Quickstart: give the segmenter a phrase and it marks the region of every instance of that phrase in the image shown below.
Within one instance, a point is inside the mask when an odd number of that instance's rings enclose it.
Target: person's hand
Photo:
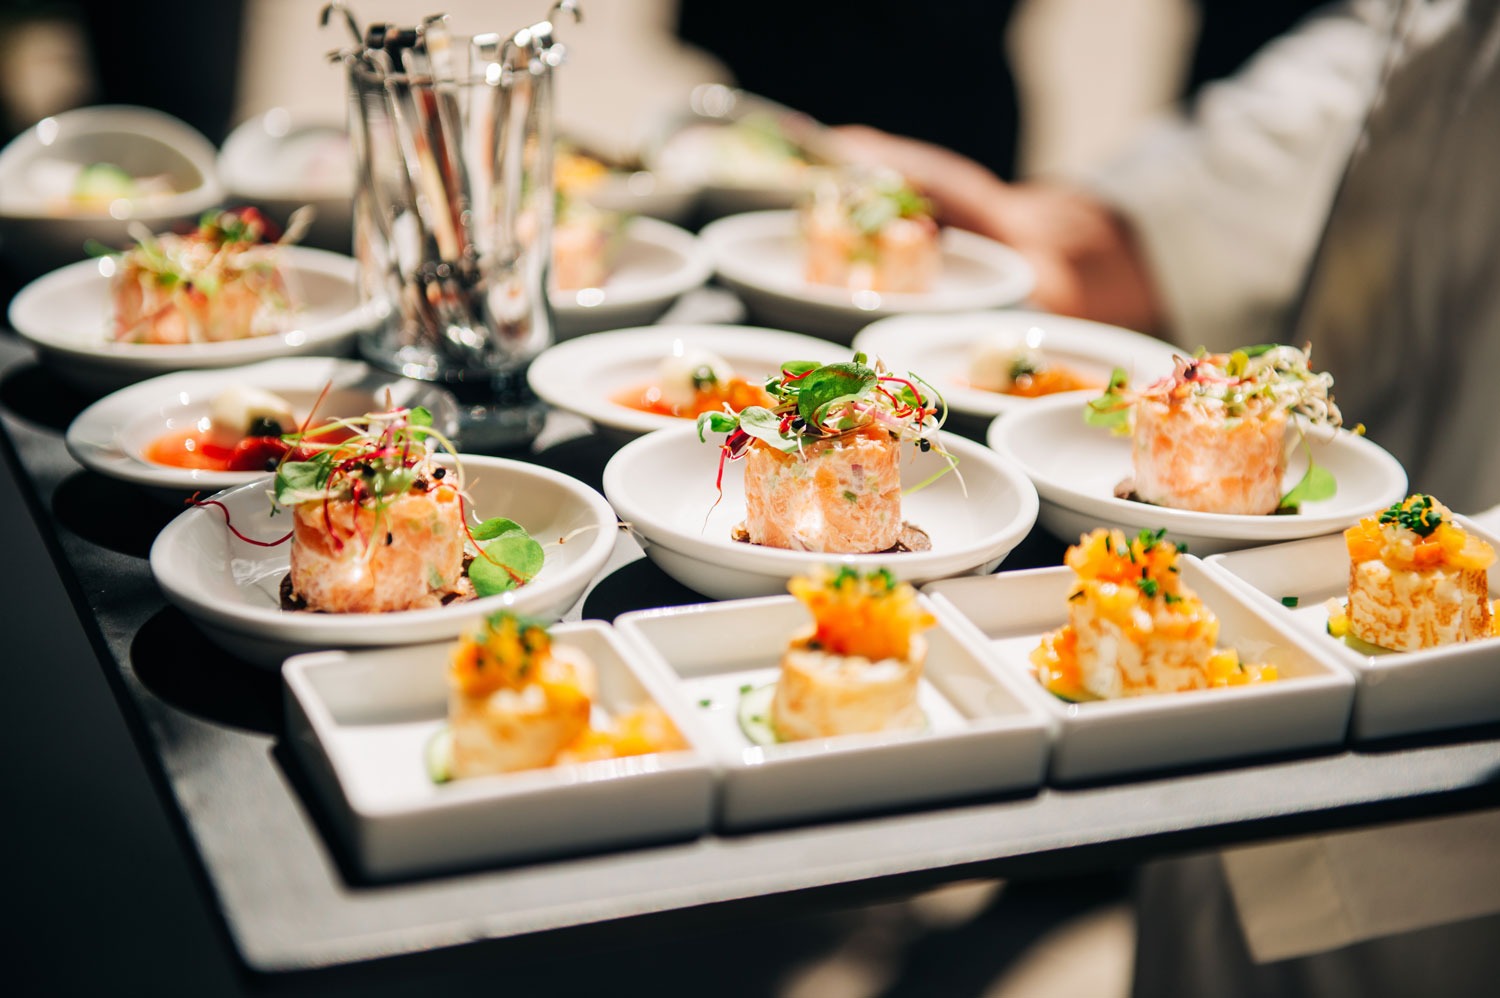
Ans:
[[[1108,322],[1148,332],[1160,332],[1166,323],[1153,280],[1143,254],[1127,221],[1108,205],[1083,189],[1056,182],[1007,184],[977,162],[939,146],[861,126],[844,126],[833,130],[833,149],[845,163],[894,169],[932,201],[937,220],[1005,242],[1026,257],[1036,271],[1037,283],[1031,300],[1048,311]]]

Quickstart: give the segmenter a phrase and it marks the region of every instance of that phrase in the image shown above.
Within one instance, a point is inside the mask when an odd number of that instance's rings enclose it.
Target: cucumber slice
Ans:
[[[1352,633],[1346,633],[1342,639],[1346,646],[1362,655],[1373,656],[1392,654],[1393,650],[1376,645],[1359,638]]]
[[[429,778],[437,785],[452,781],[452,733],[450,728],[445,725],[429,738],[424,748],[424,760]]]
[[[771,707],[776,688],[775,683],[741,692],[737,713],[739,725],[746,738],[755,745],[764,746],[778,744],[780,740],[771,721]]]

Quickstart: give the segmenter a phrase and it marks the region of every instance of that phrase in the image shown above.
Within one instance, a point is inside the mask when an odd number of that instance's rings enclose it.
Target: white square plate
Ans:
[[[1043,634],[1065,623],[1065,602],[1076,573],[1063,567],[940,581],[924,587],[944,617],[987,647],[993,669],[1020,680],[1027,700],[1053,718],[1059,729],[1048,773],[1057,782],[1077,781],[1338,744],[1343,740],[1354,688],[1350,674],[1309,654],[1284,623],[1206,569],[1198,559],[1186,555],[1181,562],[1183,580],[1209,605],[1221,623],[1219,646],[1238,650],[1244,660],[1276,664],[1282,679],[1265,684],[1072,704],[1051,695],[1034,678],[1029,656]]]
[[[654,699],[668,714],[694,749],[600,761],[434,784],[424,762],[428,741],[446,725],[448,642],[370,651],[314,653],[296,656],[285,664],[287,729],[291,747],[303,761],[352,855],[366,875],[379,879],[578,851],[694,836],[707,829],[712,806],[713,773],[661,676],[640,662],[606,623],[589,621],[552,627],[555,640],[580,648],[597,665],[600,693],[596,708],[612,714]]]
[[[1332,536],[1213,556],[1208,563],[1259,599],[1270,601],[1272,611],[1286,618],[1313,651],[1350,669],[1358,679],[1351,729],[1354,738],[1371,739],[1500,720],[1500,640],[1458,644],[1419,651],[1366,654],[1327,634],[1326,599],[1346,597],[1350,566],[1343,535]],[[1500,540],[1465,519],[1463,526],[1499,548]],[[1297,597],[1297,607],[1289,608],[1279,602],[1286,597]],[[1500,592],[1492,575],[1489,594],[1493,600]]]
[[[760,746],[751,742],[739,727],[738,710],[742,687],[761,688],[775,681],[788,639],[808,625],[809,613],[796,598],[785,596],[630,613],[616,621],[622,632],[675,674],[678,702],[693,711],[703,739],[721,769],[720,822],[727,828],[753,827],[1033,787],[1041,782],[1049,737],[1049,724],[1041,713],[1027,707],[1009,677],[993,675],[984,665],[978,650],[941,623],[926,633],[929,649],[918,697],[929,722],[924,732],[864,734]]]

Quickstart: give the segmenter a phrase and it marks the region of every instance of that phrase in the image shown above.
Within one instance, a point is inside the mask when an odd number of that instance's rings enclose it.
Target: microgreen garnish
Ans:
[[[528,582],[543,568],[544,554],[541,545],[516,524],[514,528],[481,545],[479,555],[474,558],[469,567],[468,574],[478,596],[487,596],[508,591]]]
[[[1108,429],[1115,434],[1129,433],[1130,409],[1133,399],[1127,394],[1128,376],[1123,368],[1115,368],[1111,374],[1109,383],[1103,395],[1088,402],[1084,411],[1085,422],[1091,426]]]
[[[1280,598],[1280,601],[1283,606],[1290,608],[1296,608],[1299,604],[1300,598],[1296,596],[1285,596]]]
[[[856,354],[851,361],[825,365],[802,360],[783,363],[780,377],[767,380],[766,391],[774,399],[771,407],[747,406],[738,413],[706,412],[697,418],[698,438],[705,441],[707,431],[728,434],[721,447],[719,482],[721,487],[724,461],[741,458],[755,440],[783,453],[800,453],[805,446],[872,428],[884,429],[897,439],[909,440],[925,451],[936,447],[949,461],[941,475],[956,467],[956,461],[936,444],[932,435],[946,419],[946,406],[938,392],[914,374],[902,378],[870,365],[864,354]]]
[[[1033,355],[1024,353],[1019,355],[1011,362],[1008,372],[1009,379],[1013,382],[1023,377],[1034,376],[1043,370],[1041,362]]]
[[[283,439],[313,454],[305,461],[284,461],[277,469],[274,492],[277,503],[286,507],[318,499],[389,500],[405,494],[416,484],[418,476],[414,469],[430,456],[425,442],[429,436],[452,452],[452,444],[431,428],[431,415],[423,408],[399,408],[383,413],[374,413],[355,419],[332,420],[316,428],[285,435]],[[353,432],[348,439],[332,444],[323,441],[340,430]]]
[[[1153,530],[1143,527],[1138,533],[1136,539],[1143,553],[1151,551],[1155,546],[1163,541],[1166,533],[1166,528],[1160,528]]]
[[[1084,416],[1090,424],[1125,433],[1132,406],[1139,400],[1178,403],[1188,401],[1231,418],[1277,409],[1304,417],[1311,425],[1341,426],[1341,415],[1331,396],[1332,375],[1311,371],[1308,351],[1280,344],[1262,344],[1238,349],[1226,354],[1210,354],[1200,349],[1190,358],[1177,356],[1173,373],[1136,392],[1127,389],[1123,370],[1116,369],[1104,394],[1090,402]]]
[[[477,541],[485,541],[499,537],[504,534],[523,530],[520,525],[507,518],[501,517],[495,517],[487,520],[472,528],[470,532],[471,537]]]
[[[1381,525],[1393,524],[1412,531],[1422,537],[1429,537],[1443,521],[1442,513],[1434,505],[1435,500],[1428,494],[1416,494],[1391,506],[1379,514],[1378,521]]]
[[[1308,464],[1306,472],[1293,488],[1282,497],[1279,508],[1295,512],[1305,503],[1321,501],[1333,498],[1337,492],[1337,482],[1330,470],[1314,462],[1311,448],[1304,437],[1303,443],[1307,450]]]
[[[931,215],[931,204],[901,179],[898,175],[881,173],[873,175],[844,177],[843,182],[824,186],[815,191],[814,210],[822,206],[825,211],[840,210],[856,230],[867,240],[871,240],[892,222],[902,218],[925,218]],[[867,244],[855,247],[854,256],[868,255],[875,247]]]
[[[279,508],[321,503],[324,527],[336,550],[357,539],[360,543],[392,543],[393,535],[380,524],[385,508],[408,494],[446,488],[455,492],[462,510],[466,503],[461,465],[451,442],[432,426],[432,416],[425,408],[398,408],[354,418],[334,419],[309,429],[311,413],[301,429],[281,437],[301,459],[285,459],[277,466],[272,491],[274,515]],[[464,527],[466,546],[472,554],[467,574],[477,596],[490,596],[526,584],[543,569],[544,549],[520,524],[502,516]],[[367,533],[358,526],[335,531],[331,503],[352,502],[375,512],[377,528]],[[433,455],[440,448],[452,456],[452,467],[433,464]],[[436,577],[428,581],[433,589],[441,588],[446,580]],[[283,543],[293,535],[289,533],[273,544]],[[271,545],[243,537],[251,543]]]

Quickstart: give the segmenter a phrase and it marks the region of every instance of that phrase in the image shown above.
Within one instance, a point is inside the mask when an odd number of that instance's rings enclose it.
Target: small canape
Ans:
[[[814,624],[791,641],[781,661],[781,670],[771,708],[771,725],[780,740],[800,740],[856,733],[922,729],[925,723],[917,696],[927,645],[920,632],[936,622],[917,602],[915,591],[883,568],[865,575],[847,567],[835,572],[824,570],[812,576],[793,578],[789,590],[807,605]]]
[[[1337,487],[1328,471],[1311,464],[1305,477],[1292,490],[1284,491],[1289,428],[1341,426],[1342,417],[1331,396],[1332,375],[1311,371],[1307,352],[1285,345],[1264,345],[1223,353],[1177,358],[1173,373],[1136,392],[1125,388],[1124,372],[1116,370],[1106,395],[1090,403],[1089,422],[1131,434],[1134,476],[1117,490],[1120,495],[1155,505],[1217,514],[1260,515],[1295,509],[1302,502],[1330,498]]]
[[[880,174],[866,177],[847,177],[818,187],[803,214],[802,229],[806,245],[804,276],[809,283],[846,287],[851,290],[902,293],[923,293],[930,291],[942,265],[937,226],[926,201],[896,175]]]
[[[1496,559],[1492,546],[1454,523],[1450,509],[1429,495],[1415,494],[1344,531],[1350,562],[1347,606],[1330,614],[1330,631],[1341,637],[1346,634],[1384,649],[1410,651],[1491,637],[1494,630],[1487,572]]]
[[[700,440],[706,428],[728,434],[722,446],[720,477],[724,460],[745,458],[746,507],[743,537],[751,543],[795,550],[844,553],[873,553],[924,546],[927,536],[903,521],[901,509],[900,446],[909,442],[925,451],[937,446],[935,435],[945,413],[941,396],[919,379],[899,377],[869,366],[861,353],[853,361],[828,365],[796,361],[783,364],[780,377],[766,384],[774,406],[748,406],[737,413],[717,412],[699,416]]]
[[[454,649],[449,672],[449,728],[451,741],[447,777],[464,778],[685,748],[681,734],[656,704],[648,703],[625,712],[611,723],[593,723],[598,695],[595,665],[580,649],[554,642],[543,623],[500,610],[486,618],[477,630],[462,637]]]
[[[1267,681],[1277,678],[1275,666],[1242,663],[1234,650],[1216,650],[1219,628],[1217,617],[1180,578],[1178,549],[1158,531],[1143,530],[1133,539],[1120,530],[1097,529],[1066,551],[1065,562],[1078,575],[1067,597],[1068,624],[1046,635],[1031,656],[1038,680],[1052,693],[1068,700],[1110,699]]]
[[[119,258],[111,282],[114,311],[112,337],[115,341],[144,344],[180,344],[218,342],[269,335],[287,329],[296,306],[281,259],[280,247],[296,240],[311,218],[307,208],[298,211],[285,234],[276,240],[271,224],[254,208],[208,212],[193,233],[153,235],[138,225],[131,231],[138,243]]]

